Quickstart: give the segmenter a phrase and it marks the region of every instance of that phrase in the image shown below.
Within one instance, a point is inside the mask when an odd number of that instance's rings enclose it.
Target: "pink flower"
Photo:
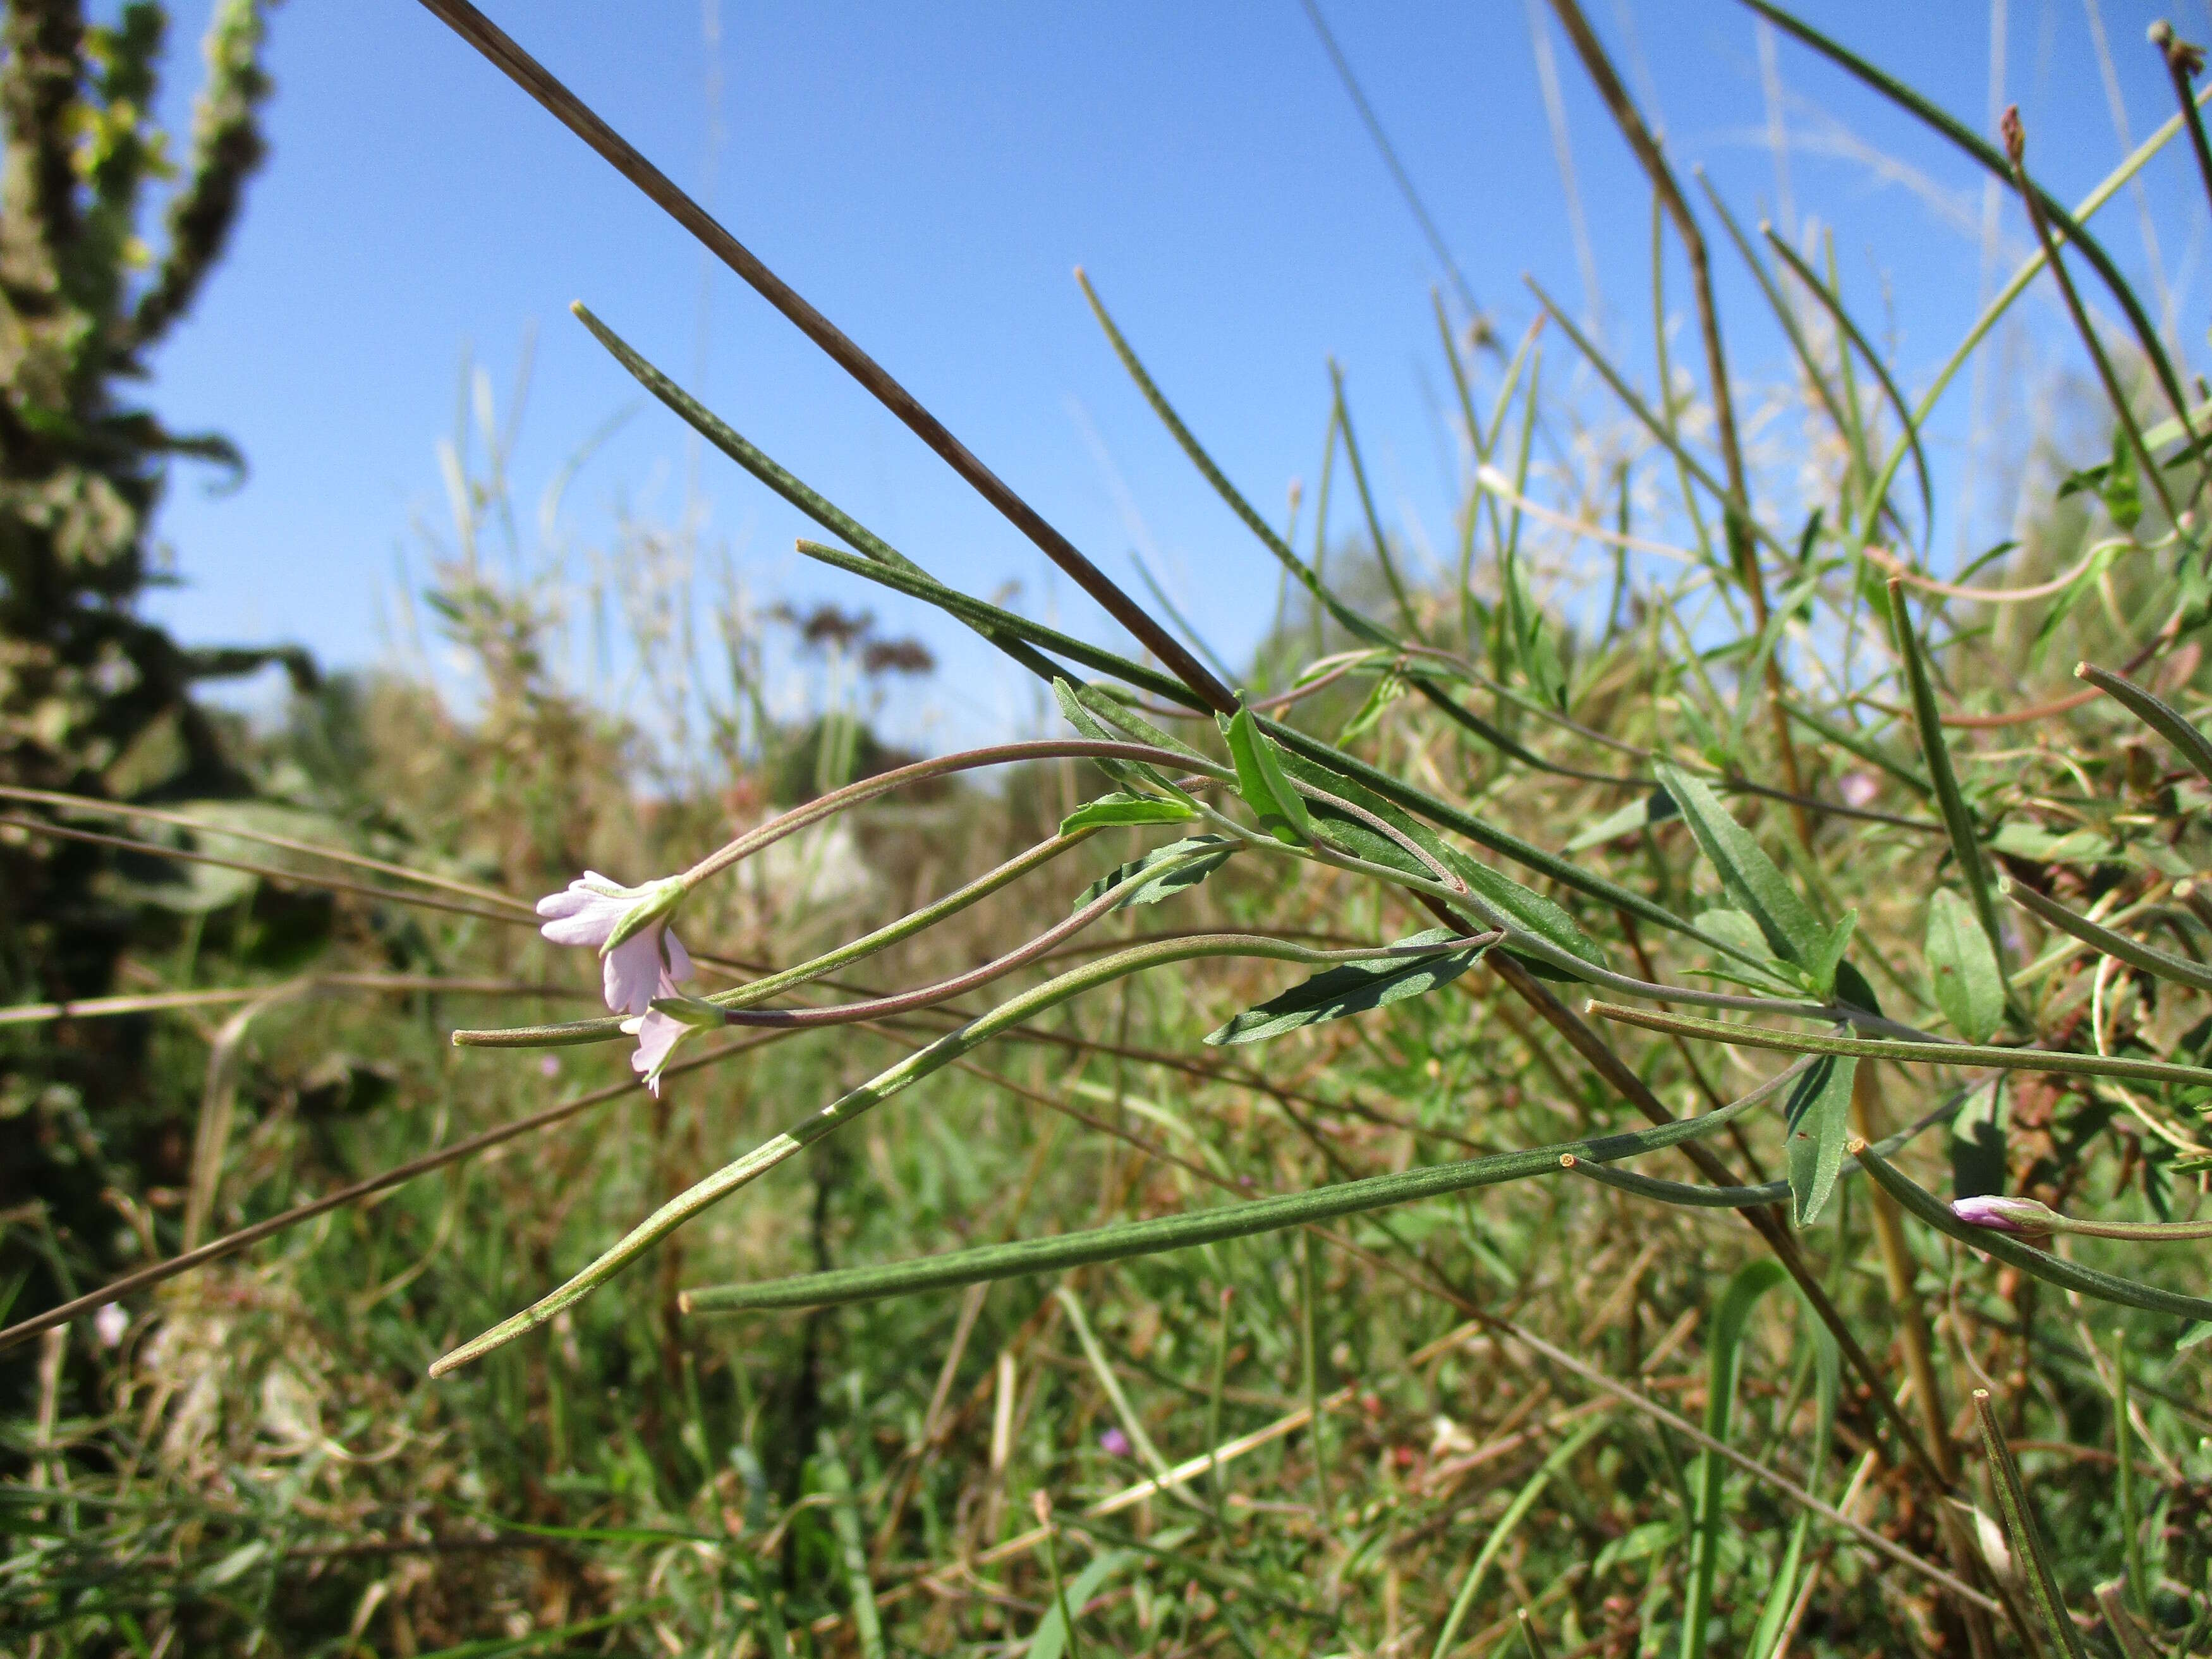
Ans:
[[[2031,1199],[1990,1194],[1973,1196],[1954,1200],[1951,1206],[1954,1216],[1969,1224],[2010,1233],[2043,1234],[2053,1231],[2053,1224],[2062,1219],[2046,1206]]]
[[[672,879],[628,889],[594,872],[587,872],[562,891],[539,899],[536,912],[547,920],[540,929],[544,937],[556,944],[592,947],[603,956],[603,991],[608,1008],[620,1014],[643,1016],[656,994],[674,994],[672,984],[690,978],[694,969],[688,953],[665,926],[666,918],[684,893],[680,882]]]
[[[96,1336],[102,1347],[112,1349],[119,1345],[131,1322],[128,1314],[118,1303],[108,1303],[100,1306],[94,1313],[93,1322]]]
[[[1872,775],[1863,771],[1855,771],[1845,775],[1838,781],[1838,793],[1844,805],[1863,811],[1871,805],[1881,792],[1879,780]]]
[[[633,1067],[655,1097],[659,1097],[663,1072],[676,1046],[692,1029],[690,1024],[650,1006],[643,1013],[624,1020],[621,1029],[637,1038],[639,1045],[632,1058]],[[656,998],[680,998],[681,993],[665,974],[656,990]]]
[[[1099,1436],[1100,1448],[1109,1455],[1117,1458],[1127,1458],[1133,1451],[1131,1442],[1126,1433],[1117,1426],[1110,1426]]]

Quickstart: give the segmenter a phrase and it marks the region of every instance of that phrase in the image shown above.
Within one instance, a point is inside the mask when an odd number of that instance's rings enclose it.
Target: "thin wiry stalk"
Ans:
[[[0,1351],[164,1281],[239,1253],[264,1240],[331,1212],[349,1206],[528,1133],[558,1124],[590,1108],[634,1092],[639,1085],[629,1079],[500,1126],[407,1162],[164,1261],[137,1270],[0,1331]],[[777,1041],[788,1034],[777,1032],[720,1045],[668,1066],[665,1076],[692,1072]]]
[[[1164,664],[1207,705],[1224,714],[1234,712],[1235,698],[1182,644],[1132,600],[1038,512],[997,477],[893,377],[787,283],[556,78],[466,0],[422,0],[426,6],[658,204],[864,387]]]
[[[1663,155],[1575,0],[1552,0],[1552,4],[1606,105],[1667,209],[1689,261],[1717,429],[1727,476],[1725,531],[1735,573],[1751,599],[1755,623],[1763,629],[1768,622],[1769,603],[1752,527],[1752,508],[1717,306],[1712,295],[1709,258],[1701,232]],[[1765,672],[1769,710],[1785,786],[1793,794],[1804,794],[1802,772],[1782,701],[1784,688],[1779,665],[1770,658]],[[1812,826],[1802,809],[1792,809],[1799,840],[1809,843]]]
[[[2158,459],[2148,446],[2126,395],[2069,276],[2052,234],[2039,191],[2030,185],[2024,169],[2024,131],[2016,106],[2008,107],[2002,129],[2014,179],[2052,276],[2061,293],[2069,316],[2087,351],[2118,422],[2136,457],[2141,475],[2146,477],[2159,498],[2171,526],[2182,529],[2179,510],[2168,488]],[[2185,410],[2181,416],[2187,429]]]
[[[1026,991],[795,1122],[778,1134],[671,1198],[568,1281],[519,1313],[441,1357],[430,1368],[432,1377],[443,1376],[545,1323],[614,1278],[648,1249],[702,1212],[873,1108],[1008,1029],[1058,1004],[1127,975],[1176,962],[1223,956],[1249,957],[1316,965],[1433,956],[1458,944],[1328,952],[1259,935],[1223,934],[1134,947]]]

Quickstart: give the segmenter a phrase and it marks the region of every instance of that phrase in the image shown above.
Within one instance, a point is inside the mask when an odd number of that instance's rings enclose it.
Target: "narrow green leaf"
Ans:
[[[1677,804],[1701,851],[1720,876],[1725,892],[1755,921],[1774,954],[1809,971],[1823,955],[1830,937],[1767,854],[1728,811],[1715,792],[1698,779],[1663,761],[1654,767],[1660,781]],[[1824,994],[1830,987],[1823,983],[1817,988]]]
[[[1922,647],[1910,617],[1900,579],[1892,578],[1887,585],[1892,601],[1893,632],[1905,673],[1920,740],[1937,804],[1978,919],[1999,962],[2002,981],[2002,935],[1990,890],[1990,883],[1975,822],[1958,785]]]
[[[864,544],[878,550],[866,557],[799,537],[795,550],[812,560],[930,604],[958,620],[1047,681],[1065,671],[1034,647],[1042,647],[1084,666],[1114,676],[1154,696],[1197,711],[1205,708],[1197,697],[1173,677],[946,586],[871,535]]]
[[[1458,1633],[1492,1565],[1525,1520],[1549,1483],[1568,1467],[1590,1441],[1609,1426],[1607,1416],[1601,1414],[1585,1424],[1557,1445],[1522,1487],[1489,1534],[1461,1584],[1432,1650],[1432,1659],[1443,1659],[1455,1647]]]
[[[1079,910],[1114,889],[1126,887],[1128,890],[1114,908],[1158,902],[1204,880],[1237,853],[1240,844],[1227,836],[1206,836],[1185,839],[1152,850],[1124,864],[1085,889],[1073,908]],[[1147,879],[1146,872],[1168,863],[1174,866]],[[1190,855],[1209,846],[1218,850],[1194,858]]]
[[[2172,744],[2207,781],[2212,781],[2212,743],[2202,730],[2165,700],[2118,673],[2083,662],[2075,670],[2076,676],[2117,700]]]
[[[1994,951],[1967,902],[1948,890],[1938,890],[1931,896],[1928,910],[1924,951],[1936,1004],[1956,1032],[1969,1042],[1985,1043],[1996,1030],[2003,1013],[2004,990]]]
[[[1836,975],[1855,933],[1858,912],[1854,908],[1847,913],[1826,934],[1813,961],[1807,964],[1807,969],[1815,985],[1821,987],[1823,994],[1827,994],[1835,984]]]
[[[2114,525],[2124,532],[2132,532],[2141,519],[2142,508],[2142,490],[2135,453],[2124,428],[2115,427],[2112,459],[2100,483],[2099,493]]]
[[[1728,942],[1744,955],[1756,961],[1773,962],[1775,957],[1756,921],[1744,910],[1728,908],[1717,908],[1700,912],[1694,919],[1698,927]]]
[[[1065,835],[1086,828],[1146,825],[1188,822],[1199,815],[1182,802],[1117,790],[1080,806],[1060,821],[1060,833]]]
[[[1729,1279],[1716,1307],[1708,1339],[1709,1378],[1705,1428],[1708,1437],[1724,1444],[1729,1441],[1744,1344],[1749,1334],[1749,1317],[1759,1298],[1789,1277],[1780,1262],[1770,1257],[1748,1262]],[[1692,1565],[1680,1651],[1682,1659],[1704,1659],[1723,1522],[1723,1486],[1727,1464],[1708,1451],[1700,1456],[1692,1539]]]
[[[1306,805],[1286,775],[1273,741],[1257,729],[1249,711],[1240,708],[1233,717],[1219,720],[1237,771],[1239,793],[1258,818],[1261,828],[1277,839],[1297,846],[1311,841],[1313,832]]]
[[[2045,1546],[2035,1522],[2018,1468],[1985,1389],[1972,1391],[1976,1412],[2017,1571],[2026,1581],[2036,1609],[2057,1650],[2073,1659],[2087,1659],[2087,1650],[2058,1591]]]
[[[1586,870],[1364,761],[1279,722],[1264,719],[1256,722],[1279,742],[1286,767],[1296,756],[1314,763],[1316,775],[1297,774],[1347,799],[1390,803],[1442,827],[1612,908],[1622,909],[1673,932],[1701,937],[1691,924],[1635,890]],[[1364,787],[1358,797],[1343,786],[1350,780]]]
[[[885,1659],[886,1650],[878,1608],[873,1591],[866,1539],[850,1476],[827,1429],[821,1431],[816,1462],[821,1486],[830,1502],[832,1525],[851,1602],[851,1613],[864,1659]]]
[[[2212,1320],[2212,1301],[2124,1279],[2080,1265],[1993,1229],[1972,1225],[1959,1219],[1942,1200],[1917,1185],[1871,1148],[1854,1147],[1854,1153],[1873,1179],[1907,1212],[1934,1230],[2035,1278],[2100,1301],[2189,1319]]]
[[[1079,694],[1078,689],[1063,677],[1054,677],[1051,682],[1054,697],[1063,714],[1080,736],[1101,741],[1115,741],[1116,734],[1109,730]],[[1138,763],[1101,757],[1091,762],[1106,775],[1125,785],[1139,780],[1152,784],[1165,793],[1173,790],[1168,781],[1156,768]]]
[[[1134,706],[1132,695],[1121,687],[1103,684],[1071,684],[1071,692],[1076,701],[1103,722],[1139,741],[1199,760],[1205,758],[1197,749],[1147,720]]]
[[[1563,851],[1574,854],[1632,833],[1679,814],[1673,798],[1662,790],[1656,790],[1645,797],[1632,802],[1580,831],[1566,842]]]
[[[1542,612],[1529,591],[1520,559],[1510,551],[1501,573],[1509,630],[1517,664],[1526,682],[1539,699],[1554,708],[1566,708],[1566,688],[1558,650]]]
[[[1263,1234],[1518,1180],[1560,1174],[1563,1154],[1603,1164],[1638,1156],[1708,1136],[1765,1100],[1772,1091],[1764,1087],[1723,1108],[1671,1124],[1468,1160],[1072,1233],[991,1245],[902,1261],[755,1282],[685,1290],[680,1304],[687,1313],[815,1307],[878,1299],[1125,1260]]]
[[[1127,1551],[1109,1551],[1096,1556],[1066,1587],[1064,1601],[1057,1599],[1048,1608],[1027,1650],[1026,1659],[1062,1659],[1063,1653],[1072,1655],[1071,1632],[1061,1616],[1063,1605],[1068,1615],[1079,1620],[1083,1608],[1094,1598],[1113,1576],[1138,1563],[1141,1558]]]
[[[1435,833],[1386,799],[1358,783],[1285,748],[1276,751],[1286,773],[1376,819],[1465,884],[1511,927],[1538,937],[1558,950],[1601,969],[1608,965],[1603,952],[1561,906],[1443,842]],[[1310,814],[1325,826],[1329,839],[1356,856],[1406,873],[1435,879],[1437,872],[1371,824],[1324,801],[1309,801]],[[1515,952],[1533,970],[1557,979],[1565,972],[1556,963]],[[1668,924],[1680,930],[1684,926],[1678,919]]]
[[[1486,944],[1415,959],[1348,963],[1323,971],[1231,1019],[1204,1039],[1209,1046],[1226,1046],[1271,1040],[1306,1026],[1363,1012],[1427,993],[1452,981],[1475,964],[1490,946]],[[1437,945],[1458,936],[1437,927],[1396,942],[1391,948]]]
[[[1788,1129],[1788,1173],[1795,1224],[1802,1228],[1814,1223],[1835,1186],[1850,1134],[1849,1110],[1856,1058],[1829,1055],[1815,1063],[1793,1089],[1785,1109]]]

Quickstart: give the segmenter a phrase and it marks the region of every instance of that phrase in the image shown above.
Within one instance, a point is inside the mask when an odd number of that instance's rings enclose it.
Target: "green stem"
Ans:
[[[709,1206],[870,1109],[1000,1034],[1060,1003],[1128,974],[1176,962],[1223,956],[1267,958],[1316,966],[1435,954],[1445,946],[1325,951],[1261,936],[1223,934],[1142,945],[1071,971],[1011,999],[982,1017],[927,1045],[672,1198],[557,1290],[434,1362],[429,1375],[441,1377],[552,1319],[614,1277],[651,1246]]]
[[[1707,1038],[1736,1046],[1802,1054],[1826,1054],[1891,1060],[1905,1062],[2034,1071],[2041,1073],[2113,1077],[2150,1082],[2201,1085],[2212,1085],[2212,1070],[2154,1060],[1962,1043],[1869,1039],[1784,1031],[1591,1001],[1584,1012],[1600,1018],[1664,1032]]]
[[[987,1282],[1156,1254],[1273,1231],[1559,1171],[1562,1154],[1607,1163],[1702,1139],[1785,1086],[1798,1073],[1794,1066],[1727,1107],[1656,1127],[1406,1171],[1273,1197],[1048,1237],[983,1247],[896,1263],[767,1281],[698,1288],[684,1291],[680,1304],[686,1313],[821,1307]]]

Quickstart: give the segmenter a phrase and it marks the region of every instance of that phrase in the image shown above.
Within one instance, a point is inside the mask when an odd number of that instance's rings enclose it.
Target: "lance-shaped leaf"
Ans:
[[[1834,1188],[1850,1135],[1849,1109],[1857,1059],[1852,1056],[1825,1056],[1810,1068],[1794,1088],[1787,1103],[1788,1143],[1788,1175],[1796,1224],[1802,1228],[1814,1223]]]
[[[1054,696],[1066,719],[1084,737],[1103,741],[1115,741],[1115,733],[1103,722],[1093,700],[1083,695],[1089,688],[1078,688],[1063,678],[1054,678],[1052,684]],[[1127,785],[1139,781],[1152,784],[1170,796],[1182,793],[1157,768],[1140,763],[1094,757],[1093,763],[1120,784]],[[1185,746],[1174,744],[1178,750]]]
[[[1409,815],[1358,783],[1287,750],[1277,750],[1280,763],[1291,775],[1358,809],[1348,812],[1321,799],[1307,802],[1310,817],[1324,828],[1329,840],[1359,859],[1435,881],[1439,868],[1463,883],[1496,913],[1509,927],[1537,938],[1567,956],[1603,969],[1607,965],[1602,951],[1562,906],[1450,846]],[[1532,970],[1557,980],[1570,971],[1555,960],[1516,951],[1511,953]],[[1408,843],[1433,864],[1408,851]]]
[[[1640,1156],[1711,1135],[1768,1097],[1772,1085],[1763,1085],[1725,1107],[1662,1126],[1437,1165],[1251,1200],[906,1261],[769,1280],[690,1289],[682,1292],[678,1304],[684,1313],[826,1306],[889,1297],[1131,1259],[1276,1231],[1563,1171],[1563,1156],[1601,1164]]]
[[[1996,1029],[2003,1013],[2004,991],[1995,953],[1971,906],[1948,889],[1933,893],[1928,909],[1924,952],[1936,1004],[1957,1033],[1971,1043],[1985,1043]]]
[[[2202,730],[2165,700],[2121,675],[2085,662],[2076,665],[2075,675],[2118,702],[2167,740],[2208,781],[2212,781],[2212,744]]]
[[[1225,1046],[1270,1040],[1309,1025],[1352,1015],[1428,993],[1461,976],[1483,956],[1492,940],[1462,949],[1417,958],[1348,963],[1323,971],[1261,1005],[1238,1015],[1204,1039],[1209,1046]],[[1443,944],[1458,936],[1438,927],[1397,942],[1390,949]]]
[[[1663,761],[1654,769],[1662,784],[1678,805],[1702,853],[1719,874],[1724,890],[1738,908],[1751,916],[1775,955],[1803,969],[1823,995],[1832,987],[1835,969],[1856,919],[1848,919],[1833,930],[1822,926],[1756,841],[1732,817],[1709,785]]]
[[[1116,790],[1080,806],[1060,821],[1060,833],[1063,835],[1093,827],[1139,826],[1187,822],[1198,817],[1194,810],[1180,801]]]
[[[1646,796],[1632,801],[1598,822],[1582,830],[1565,843],[1564,851],[1572,854],[1626,836],[1677,815],[1679,810],[1673,798],[1663,791],[1655,790]]]
[[[1258,818],[1261,828],[1278,840],[1300,846],[1312,840],[1312,828],[1305,805],[1286,775],[1276,744],[1255,727],[1249,712],[1240,708],[1234,716],[1220,721],[1237,774],[1238,792]]]
[[[1900,579],[1892,578],[1887,584],[1893,607],[1893,631],[1936,798],[1978,921],[1995,950],[2002,939],[1987,866],[1975,821],[1959,787],[1946,741],[1923,648],[1908,614]]]
[[[1114,908],[1158,902],[1203,881],[1237,853],[1239,844],[1226,836],[1207,836],[1185,839],[1153,850],[1124,864],[1085,888],[1073,908],[1079,910],[1115,888],[1127,889]],[[1157,875],[1146,875],[1164,863],[1174,866]],[[1194,858],[1193,854],[1207,847],[1218,849]]]
[[[2048,1550],[2037,1523],[2015,1460],[1986,1389],[1973,1390],[1975,1408],[2017,1571],[2057,1650],[2072,1659],[2087,1659],[2087,1650],[2059,1592]]]

